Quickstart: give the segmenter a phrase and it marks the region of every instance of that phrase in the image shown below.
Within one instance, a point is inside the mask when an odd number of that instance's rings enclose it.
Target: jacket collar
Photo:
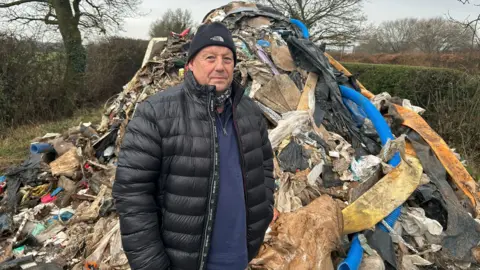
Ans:
[[[215,86],[211,85],[202,85],[197,82],[191,70],[188,70],[185,75],[185,85],[188,92],[203,102],[207,102],[208,96],[210,94],[215,95]],[[233,102],[233,107],[236,107],[244,95],[245,89],[234,79],[232,83],[232,93],[231,97]]]

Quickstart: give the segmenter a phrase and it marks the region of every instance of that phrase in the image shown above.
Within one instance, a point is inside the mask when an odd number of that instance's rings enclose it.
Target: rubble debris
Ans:
[[[441,139],[420,116],[425,110],[400,97],[394,97],[385,92],[375,95],[367,90],[350,72],[324,51],[326,46],[319,46],[306,38],[307,33],[281,14],[263,5],[236,1],[211,11],[202,22],[222,21],[232,32],[237,51],[238,62],[233,78],[245,87],[245,95],[253,99],[268,120],[269,136],[274,154],[274,175],[276,183],[274,216],[262,248],[250,265],[250,269],[335,269],[345,257],[345,252],[357,239],[365,253],[359,269],[425,269],[463,269],[480,267],[480,232],[478,187],[464,167],[464,160]],[[146,52],[143,65],[122,91],[107,102],[99,124],[81,123],[61,134],[49,133],[32,140],[30,156],[20,166],[9,169],[0,181],[0,268],[9,263],[23,264],[22,259],[39,269],[47,263],[51,269],[129,269],[128,261],[122,248],[118,219],[111,193],[118,153],[126,128],[138,105],[148,97],[183,81],[189,43],[196,29],[187,29],[182,33],[152,40]],[[345,86],[366,97],[383,116],[394,134],[382,149],[376,125],[361,107],[341,94]],[[379,228],[392,211],[403,205],[401,218],[389,232]],[[395,168],[387,163],[393,156],[402,158],[401,164]]]

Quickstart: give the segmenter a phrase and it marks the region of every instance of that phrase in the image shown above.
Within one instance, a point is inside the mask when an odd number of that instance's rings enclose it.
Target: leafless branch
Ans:
[[[17,0],[19,1],[15,1],[7,3],[0,3],[0,8],[7,8],[20,5],[22,4],[36,2],[40,2],[44,3],[48,0]]]
[[[74,0],[72,3],[73,9],[75,14],[74,15],[74,19],[76,23],[78,23],[80,19],[81,14],[80,7],[80,1],[82,0]]]
[[[300,19],[311,31],[312,40],[316,41],[326,39],[345,38],[351,40],[358,34],[361,27],[367,19],[361,11],[361,6],[364,0],[330,0],[326,1],[314,0],[255,0],[258,2],[270,6],[274,9],[292,18]]]

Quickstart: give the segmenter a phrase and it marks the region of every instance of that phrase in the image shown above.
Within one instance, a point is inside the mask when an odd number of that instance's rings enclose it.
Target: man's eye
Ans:
[[[233,62],[232,58],[227,57],[223,59],[225,60],[223,61],[230,63],[232,60]]]
[[[207,60],[213,60],[216,58],[213,56],[209,56],[208,55]]]

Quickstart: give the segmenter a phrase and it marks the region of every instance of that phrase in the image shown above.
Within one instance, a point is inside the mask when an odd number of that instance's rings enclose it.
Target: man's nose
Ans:
[[[225,67],[224,64],[223,59],[224,58],[220,57],[219,58],[218,57],[215,65],[215,69],[217,72],[221,72],[225,71]]]

